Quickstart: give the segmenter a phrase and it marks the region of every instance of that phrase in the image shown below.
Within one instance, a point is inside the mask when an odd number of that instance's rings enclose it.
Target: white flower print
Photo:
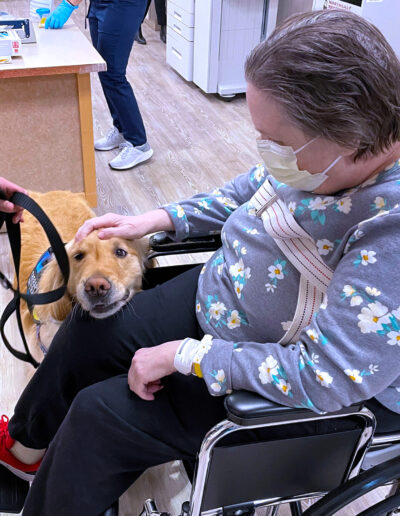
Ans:
[[[328,205],[332,203],[333,200],[334,202],[334,197],[330,196],[324,197],[326,198],[316,197],[315,199],[311,199],[307,207],[311,210],[325,210]]]
[[[276,359],[271,355],[269,355],[262,364],[258,367],[259,373],[259,377],[262,384],[272,383],[273,379],[273,375],[278,375],[278,363]]]
[[[337,210],[342,213],[346,214],[350,213],[352,204],[352,201],[350,197],[343,197],[343,198],[338,201],[337,200],[336,206]]]
[[[315,372],[317,382],[321,384],[321,386],[328,388],[329,388],[331,383],[332,383],[333,379],[327,372],[321,372],[321,371],[317,369]]]
[[[235,292],[239,300],[241,297],[242,291],[244,284],[238,281],[235,281],[234,284]]]
[[[239,243],[239,241],[238,240],[234,240],[233,244],[233,248],[234,248],[238,247]]]
[[[247,250],[246,247],[242,247],[240,252],[242,252],[240,253],[244,255],[247,254]]]
[[[281,392],[287,396],[291,390],[291,386],[290,383],[283,379],[279,379],[278,383],[275,384],[275,385]]]
[[[216,383],[212,383],[210,387],[211,387],[211,389],[215,392],[220,392],[222,387],[221,386],[219,383],[215,382]]]
[[[351,296],[355,293],[355,289],[350,285],[345,285],[342,290],[345,295],[345,297],[347,297]]]
[[[223,369],[219,369],[216,374],[215,379],[219,382],[224,382],[225,378],[225,373]]]
[[[357,295],[358,296],[352,296],[350,302],[350,306],[358,306],[363,303],[363,299],[362,297]]]
[[[257,234],[259,234],[258,230],[254,228],[250,229],[246,229],[246,233],[254,235]]]
[[[257,165],[257,169],[254,172],[254,177],[257,182],[260,182],[264,177],[264,172],[265,170],[263,165],[262,164],[258,164],[260,165]]]
[[[290,202],[289,202],[288,206],[289,212],[293,214],[295,212],[296,208],[297,207],[296,202],[292,201]]]
[[[319,355],[318,355],[314,353],[312,353],[311,358],[312,362],[315,363],[319,363]]]
[[[243,277],[247,279],[251,277],[250,271],[249,267],[245,268],[244,263],[242,258],[240,258],[238,262],[233,265],[230,266],[229,271],[232,277]]]
[[[201,310],[201,306],[199,302],[197,302],[196,307],[196,312],[200,312]]]
[[[374,201],[375,209],[382,209],[384,208],[386,203],[384,198],[380,196],[377,196]]]
[[[318,251],[320,255],[326,255],[330,253],[333,249],[334,248],[334,244],[328,240],[327,239],[317,240],[317,245]]]
[[[265,284],[265,286],[267,290],[267,292],[274,292],[274,291],[277,287],[277,286],[270,283],[266,283],[268,284]]]
[[[292,321],[288,321],[284,322],[281,322],[281,325],[283,329],[285,332],[289,330],[292,324]]]
[[[276,264],[269,266],[268,269],[270,272],[270,274],[268,275],[271,279],[275,278],[279,279],[283,279],[284,277],[283,271],[282,270],[283,268],[281,264]]]
[[[378,331],[383,329],[382,324],[386,324],[390,322],[388,311],[388,308],[380,303],[378,300],[373,303],[369,303],[367,307],[363,307],[360,314],[358,316],[359,321],[358,325],[362,333],[375,333]]]
[[[181,218],[185,216],[185,212],[181,205],[177,204],[176,205],[177,213],[177,217],[180,218]]]
[[[362,383],[363,380],[359,370],[355,369],[354,370],[350,369],[345,369],[344,372],[352,381],[358,384]]]
[[[390,345],[399,345],[400,347],[400,332],[396,331],[390,331],[387,335],[389,338],[390,339],[386,342]]]
[[[202,213],[202,211],[195,207],[194,209],[194,213],[198,215],[201,215]]]
[[[313,341],[317,343],[318,343],[318,333],[313,329],[308,329],[306,332],[309,338]]]
[[[205,273],[206,269],[206,265],[204,265],[201,270],[200,273],[201,275]]]
[[[227,326],[229,329],[233,329],[239,327],[240,327],[241,321],[238,310],[234,310],[230,313],[232,314],[227,318]]]
[[[223,267],[224,269],[224,264],[219,264],[217,267],[217,271],[218,275],[222,275]]]
[[[208,210],[210,209],[209,203],[206,202],[208,201],[203,200],[202,201],[198,201],[197,204],[201,207]]]
[[[368,286],[365,289],[366,293],[371,296],[376,297],[378,297],[381,293],[377,288]]]
[[[219,320],[224,314],[227,309],[224,303],[223,303],[219,301],[218,302],[212,303],[209,310],[210,315],[211,319]]]
[[[379,371],[379,365],[370,364],[369,367],[369,371],[371,375],[372,375],[377,372]]]
[[[240,259],[239,262],[235,263],[235,264],[230,266],[229,271],[232,277],[242,276],[241,277],[244,275],[244,264],[242,259]]]
[[[397,319],[400,319],[400,305],[397,309],[392,311],[393,316]]]
[[[217,200],[224,206],[232,209],[236,209],[238,206],[232,199],[225,197],[216,197]]]
[[[372,251],[362,250],[360,254],[361,254],[361,264],[365,266],[369,265],[367,264],[372,264],[376,262],[378,260],[375,258],[376,252]]]

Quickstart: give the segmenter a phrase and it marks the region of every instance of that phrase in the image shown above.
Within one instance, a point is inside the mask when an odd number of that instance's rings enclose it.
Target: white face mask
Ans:
[[[267,170],[276,180],[294,188],[305,191],[313,191],[319,187],[327,178],[327,172],[340,160],[342,156],[338,156],[323,172],[312,174],[306,170],[299,170],[297,162],[296,154],[315,141],[319,137],[316,137],[295,151],[289,146],[282,146],[270,140],[257,140],[257,148],[260,155],[266,166]]]

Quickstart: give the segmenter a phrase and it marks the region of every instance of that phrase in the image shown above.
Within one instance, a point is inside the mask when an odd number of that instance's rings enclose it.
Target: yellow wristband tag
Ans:
[[[197,377],[202,378],[203,378],[203,375],[200,366],[200,364],[196,363],[194,363],[194,372]]]

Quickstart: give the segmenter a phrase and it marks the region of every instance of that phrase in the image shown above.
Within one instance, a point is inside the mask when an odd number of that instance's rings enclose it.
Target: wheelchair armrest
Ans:
[[[221,240],[220,233],[190,238],[180,242],[176,242],[169,238],[166,232],[162,231],[154,234],[149,239],[149,243],[151,248],[151,252],[149,258],[153,258],[157,256],[176,254],[196,253],[200,252],[215,251],[221,247]]]
[[[236,391],[229,395],[225,399],[225,407],[228,419],[237,424],[243,426],[247,426],[264,424],[276,422],[287,422],[308,419],[314,419],[320,417],[317,413],[305,408],[295,408],[283,406],[266,399],[256,393],[245,391]],[[334,413],[338,415],[354,413],[360,410],[364,404],[360,403],[346,407]]]

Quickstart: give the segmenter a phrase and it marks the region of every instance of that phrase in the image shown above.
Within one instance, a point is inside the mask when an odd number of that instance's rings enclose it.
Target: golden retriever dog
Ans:
[[[100,240],[97,236],[97,231],[92,232],[87,238],[77,244],[74,240],[75,233],[84,221],[95,216],[86,202],[84,195],[63,191],[54,191],[46,193],[30,193],[31,197],[40,205],[52,221],[66,246],[70,267],[70,274],[66,293],[59,301],[46,305],[38,305],[34,307],[35,315],[40,321],[40,332],[25,302],[21,303],[21,312],[24,331],[32,353],[39,361],[44,357],[39,349],[39,337],[44,347],[48,349],[54,335],[61,324],[75,306],[88,312],[93,318],[105,318],[115,313],[141,289],[143,272],[148,265],[146,256],[148,249],[148,242],[144,239],[134,241],[116,237],[106,240]],[[21,289],[25,291],[28,280],[37,263],[50,245],[40,224],[32,215],[25,211],[21,231],[22,246],[21,255],[20,282]],[[44,267],[39,277],[38,292],[45,292],[61,286],[63,281],[57,262],[53,257]]]

